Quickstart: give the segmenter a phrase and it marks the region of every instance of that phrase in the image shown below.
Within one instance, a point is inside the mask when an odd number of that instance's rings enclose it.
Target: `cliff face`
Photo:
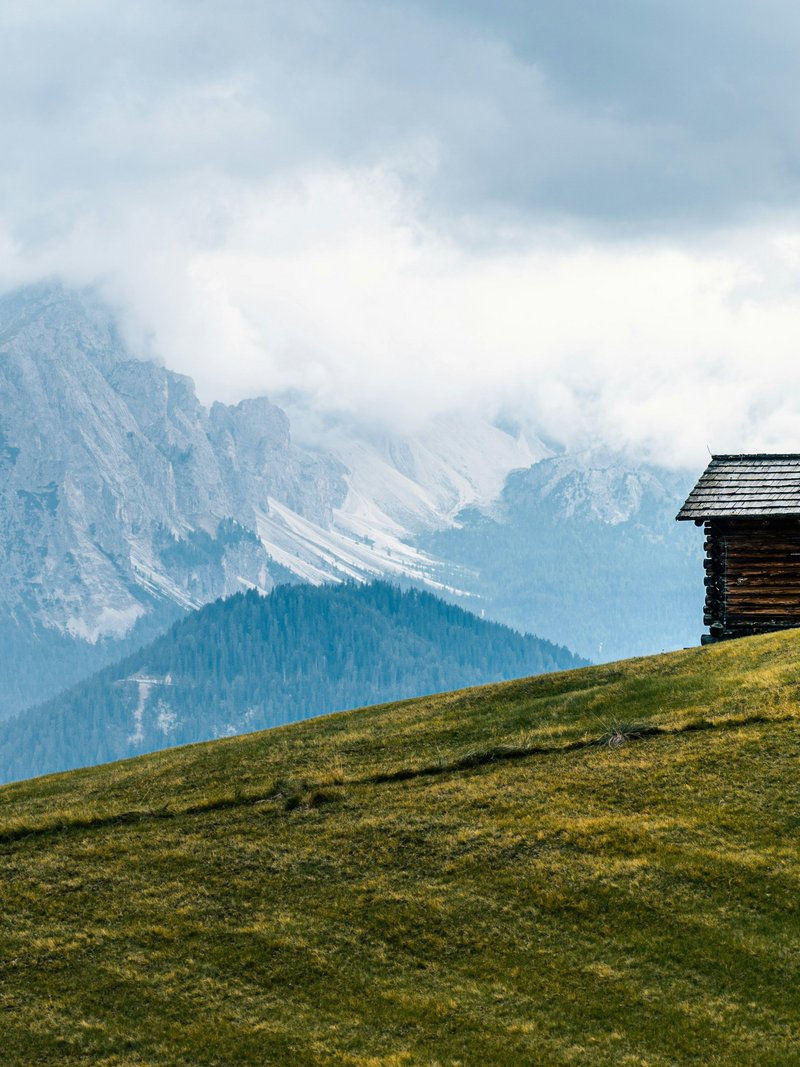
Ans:
[[[151,363],[132,360],[120,341],[108,312],[59,287],[37,287],[0,300],[0,609],[14,616],[31,615],[43,626],[93,642],[107,635],[122,636],[160,600],[188,609],[245,587],[272,588],[268,552],[256,534],[256,512],[268,510],[271,495],[312,521],[324,521],[346,494],[340,464],[294,447],[285,414],[264,399],[229,408],[216,404],[210,413],[197,400],[191,380]]]
[[[55,687],[115,655],[117,641],[139,629],[144,636],[181,611],[248,587],[268,591],[273,585],[270,554],[257,533],[257,514],[269,512],[269,498],[276,497],[310,522],[327,521],[347,492],[340,463],[294,446],[285,413],[264,399],[208,411],[198,402],[191,380],[151,363],[131,359],[108,312],[89,298],[56,286],[36,286],[0,299],[0,635],[3,639],[0,660],[7,672],[28,672],[27,683],[18,676],[0,701],[0,716],[47,695]]]

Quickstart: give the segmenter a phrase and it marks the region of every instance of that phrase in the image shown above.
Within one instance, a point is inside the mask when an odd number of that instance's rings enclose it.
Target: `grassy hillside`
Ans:
[[[0,789],[0,971],[0,1024],[3,1064],[214,1065],[253,1064],[307,1065],[734,1064],[800,1064],[800,711],[800,633],[785,634],[549,676],[340,715]]]

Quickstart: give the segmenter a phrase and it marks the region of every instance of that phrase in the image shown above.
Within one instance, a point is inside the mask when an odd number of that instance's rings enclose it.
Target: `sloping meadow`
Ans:
[[[0,935],[0,1016],[4,1062],[78,1064],[784,1064],[798,1062],[800,959],[800,731],[800,640],[787,633],[336,715],[273,730],[6,787],[0,791],[0,874],[4,891]]]

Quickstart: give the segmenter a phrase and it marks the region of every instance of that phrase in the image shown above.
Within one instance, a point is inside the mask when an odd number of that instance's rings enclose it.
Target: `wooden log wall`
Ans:
[[[791,627],[800,626],[800,519],[722,519],[705,522],[705,572],[706,596],[703,622],[710,628],[704,642]]]
[[[723,543],[717,531],[717,523],[708,520],[704,526],[705,538],[704,542],[705,556],[704,564],[705,574],[704,582],[706,591],[703,621],[710,631],[709,635],[703,635],[703,643],[721,639],[725,636],[725,597]]]

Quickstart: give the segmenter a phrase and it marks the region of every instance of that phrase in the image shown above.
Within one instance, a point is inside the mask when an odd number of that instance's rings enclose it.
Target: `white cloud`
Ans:
[[[319,406],[402,423],[456,406],[517,410],[554,439],[573,445],[598,437],[680,463],[696,463],[706,448],[796,447],[800,438],[800,310],[796,264],[799,235],[750,230],[691,245],[652,242],[592,243],[579,236],[532,230],[510,250],[464,247],[424,225],[396,182],[382,173],[326,172],[260,191],[230,185],[224,191],[224,234],[212,245],[188,239],[218,199],[175,192],[175,199],[139,205],[124,218],[77,230],[69,244],[39,264],[62,273],[84,263],[79,279],[106,277],[106,290],[127,313],[133,337],[152,331],[149,343],[175,369],[194,375],[206,400],[301,388],[315,394]]]
[[[77,0],[49,5],[8,3],[0,14],[0,117],[4,125],[4,161],[0,173],[0,285],[7,287],[51,274],[100,286],[120,309],[135,347],[196,378],[205,400],[303,388],[322,406],[403,424],[458,405],[517,412],[553,439],[572,445],[598,438],[675,463],[698,464],[706,449],[800,448],[800,371],[796,353],[800,227],[791,214],[793,105],[774,115],[780,87],[791,88],[777,32],[761,35],[753,63],[770,72],[763,99],[743,104],[730,80],[753,20],[735,19],[708,74],[694,49],[690,67],[706,90],[696,121],[681,79],[657,83],[633,58],[661,54],[633,9],[615,68],[575,66],[565,25],[544,25],[523,41],[523,25],[497,17],[463,21],[429,5],[355,2],[256,5],[168,2],[124,9]],[[740,129],[732,129],[727,104],[739,106]],[[673,20],[663,32],[678,43],[682,26]],[[756,69],[745,68],[745,83],[757,93]]]

